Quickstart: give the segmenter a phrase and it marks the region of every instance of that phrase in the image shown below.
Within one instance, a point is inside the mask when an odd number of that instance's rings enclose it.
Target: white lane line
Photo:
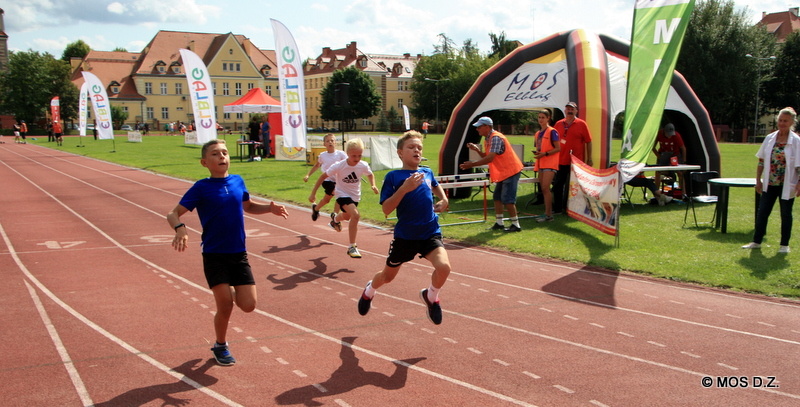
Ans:
[[[272,353],[272,350],[269,348],[265,346],[261,346],[260,349],[265,353]]]
[[[722,363],[717,363],[717,365],[730,370],[737,371],[739,370],[739,368],[729,365]]]
[[[773,328],[777,326],[776,325],[760,321],[757,321],[758,324],[769,327]]]
[[[349,404],[340,399],[335,399],[334,402],[335,403],[341,407],[351,407]]]
[[[70,357],[68,352],[60,338],[58,333],[34,288],[25,280],[23,280],[28,291],[41,318],[69,376],[78,395],[84,406],[91,406],[94,404],[75,366]]]
[[[598,328],[604,328],[606,327],[602,325],[597,323],[591,323],[588,325],[594,326]]]
[[[510,363],[502,360],[500,359],[493,359],[493,363],[494,362],[503,366],[506,367],[510,366]]]
[[[483,354],[483,352],[477,349],[470,347],[466,349],[469,350],[469,351],[479,355],[482,354]]]
[[[11,255],[18,267],[27,278],[41,291],[49,298],[64,310],[80,321],[85,325],[132,354],[144,360],[161,371],[228,406],[241,406],[241,405],[216,392],[176,371],[136,348],[109,332],[86,317],[74,309],[63,301],[51,291],[30,272],[18,256],[13,246],[1,223],[0,225],[0,233]],[[43,190],[42,191],[53,199],[60,203],[55,197]],[[75,214],[90,225],[90,223],[79,215]],[[71,209],[62,204],[65,208],[74,213]]]
[[[664,348],[668,347],[664,344],[659,343],[654,341],[647,341],[647,343],[652,345]]]
[[[328,391],[325,387],[318,383],[316,383],[312,384],[312,386],[322,393],[327,393]]]
[[[293,370],[293,373],[302,378],[304,378],[308,376],[300,370]]]
[[[542,377],[536,374],[526,371],[521,372],[525,375],[530,377],[534,379],[539,379]]]
[[[617,334],[633,338],[635,337],[634,335],[620,331],[618,331]]]
[[[573,390],[564,386],[560,385],[553,385],[553,387],[559,390],[569,394],[574,394],[575,392],[575,390]]]
[[[681,351],[680,353],[693,358],[701,358],[701,356],[688,352],[684,351]]]

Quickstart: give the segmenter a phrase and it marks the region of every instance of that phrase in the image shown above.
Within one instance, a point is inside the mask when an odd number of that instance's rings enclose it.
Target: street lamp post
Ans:
[[[423,79],[426,81],[434,82],[436,87],[436,130],[438,134],[439,116],[439,82],[449,80],[449,78],[441,79],[435,79],[427,78],[427,77]]]
[[[776,56],[773,55],[768,57],[756,57],[749,53],[744,56],[756,59],[757,71],[757,88],[756,103],[754,121],[754,126],[753,141],[755,142],[757,136],[758,122],[758,116],[760,96],[761,67],[760,61],[765,60],[775,60]]]

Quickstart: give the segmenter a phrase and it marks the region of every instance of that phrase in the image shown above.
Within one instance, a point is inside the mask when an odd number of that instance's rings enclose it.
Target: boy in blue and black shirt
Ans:
[[[179,220],[182,215],[197,208],[202,227],[201,242],[205,277],[214,295],[217,311],[214,318],[216,342],[212,350],[218,365],[233,365],[235,360],[227,348],[226,333],[234,303],[245,312],[252,312],[256,306],[257,295],[254,280],[247,256],[245,244],[244,213],[259,214],[270,213],[287,218],[288,214],[284,206],[272,203],[266,204],[252,201],[242,177],[228,174],[230,162],[225,140],[211,140],[202,147],[201,164],[209,170],[210,177],[198,181],[187,191],[178,204],[167,216],[167,220],[176,233],[172,243],[175,250],[182,252],[187,248],[188,232],[186,226]]]
[[[438,295],[451,270],[450,262],[442,241],[441,230],[438,221],[438,212],[446,211],[449,203],[443,189],[438,183],[429,168],[420,167],[422,156],[422,135],[415,131],[407,131],[397,143],[397,152],[403,163],[402,169],[389,172],[384,179],[380,200],[384,214],[388,215],[393,211],[397,211],[397,222],[386,263],[382,271],[378,272],[366,286],[358,302],[358,310],[361,315],[367,315],[377,289],[393,280],[404,262],[412,261],[417,254],[431,262],[434,269],[429,288],[421,290],[420,296],[427,309],[428,318],[437,325],[442,322],[442,312],[439,302]],[[440,200],[434,204],[434,195]]]

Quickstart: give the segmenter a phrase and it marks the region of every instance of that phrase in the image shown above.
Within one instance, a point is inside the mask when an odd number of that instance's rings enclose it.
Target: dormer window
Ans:
[[[156,62],[155,66],[158,73],[166,73],[166,64],[162,61],[160,60]]]
[[[173,74],[180,74],[181,72],[181,65],[180,63],[176,61],[177,62],[173,62],[170,67]]]
[[[271,72],[271,67],[268,65],[263,65],[260,70],[262,75],[265,77],[266,77],[270,76]]]
[[[112,94],[119,94],[120,90],[120,86],[119,82],[115,81],[112,81],[109,85],[109,87],[111,91]]]
[[[367,59],[364,57],[362,57],[359,61],[360,67],[362,68],[366,68],[367,66]]]

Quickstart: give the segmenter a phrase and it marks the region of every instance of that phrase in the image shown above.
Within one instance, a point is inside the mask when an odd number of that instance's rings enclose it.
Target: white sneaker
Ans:
[[[666,199],[666,195],[662,193],[657,197],[657,201],[659,206],[665,206]]]
[[[664,197],[664,202],[665,204],[670,203],[673,199],[673,197],[667,195],[663,195],[662,193],[662,197]]]
[[[778,253],[790,253],[790,251],[791,251],[789,246],[780,246]]]
[[[753,242],[752,242],[745,245],[741,246],[742,249],[759,249],[761,248],[761,244]]]

